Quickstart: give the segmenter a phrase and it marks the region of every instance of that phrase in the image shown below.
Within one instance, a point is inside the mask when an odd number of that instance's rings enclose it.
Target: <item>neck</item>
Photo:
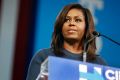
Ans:
[[[74,42],[73,44],[67,43],[69,42],[64,41],[63,47],[65,47],[63,48],[73,53],[78,54],[82,53],[83,49],[82,51],[82,44],[79,42]]]

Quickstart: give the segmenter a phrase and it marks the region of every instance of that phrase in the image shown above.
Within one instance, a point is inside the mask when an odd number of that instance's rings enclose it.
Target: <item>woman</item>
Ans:
[[[66,58],[76,60],[82,61],[83,59],[83,53],[85,46],[86,40],[90,40],[93,36],[92,34],[94,30],[95,31],[93,19],[91,14],[89,10],[85,8],[84,8],[79,4],[70,4],[66,6],[65,6],[58,16],[55,23],[54,30],[52,38],[51,48],[40,50],[33,58],[29,67],[29,71],[28,73],[27,80],[34,80],[36,79],[38,75],[40,70],[40,66],[43,61],[49,56],[54,56]],[[99,64],[106,65],[106,64],[103,59],[99,56],[95,54],[96,50],[96,46],[95,39],[94,39],[86,46],[87,54],[87,62]]]

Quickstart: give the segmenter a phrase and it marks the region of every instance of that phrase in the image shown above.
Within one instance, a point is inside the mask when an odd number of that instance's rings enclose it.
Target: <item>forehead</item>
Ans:
[[[75,9],[71,9],[67,14],[67,16],[84,16],[83,13],[84,12],[80,9],[73,8]]]

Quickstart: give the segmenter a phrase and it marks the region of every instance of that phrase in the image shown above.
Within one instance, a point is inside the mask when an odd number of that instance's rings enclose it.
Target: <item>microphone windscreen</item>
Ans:
[[[96,36],[98,36],[99,38],[100,35],[101,34],[95,31],[93,31],[93,35]]]

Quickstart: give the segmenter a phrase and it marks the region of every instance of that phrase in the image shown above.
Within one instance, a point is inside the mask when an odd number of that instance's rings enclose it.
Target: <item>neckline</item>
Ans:
[[[78,58],[82,57],[82,53],[77,54],[79,53],[73,53],[63,48],[62,50],[66,56],[74,58]]]

